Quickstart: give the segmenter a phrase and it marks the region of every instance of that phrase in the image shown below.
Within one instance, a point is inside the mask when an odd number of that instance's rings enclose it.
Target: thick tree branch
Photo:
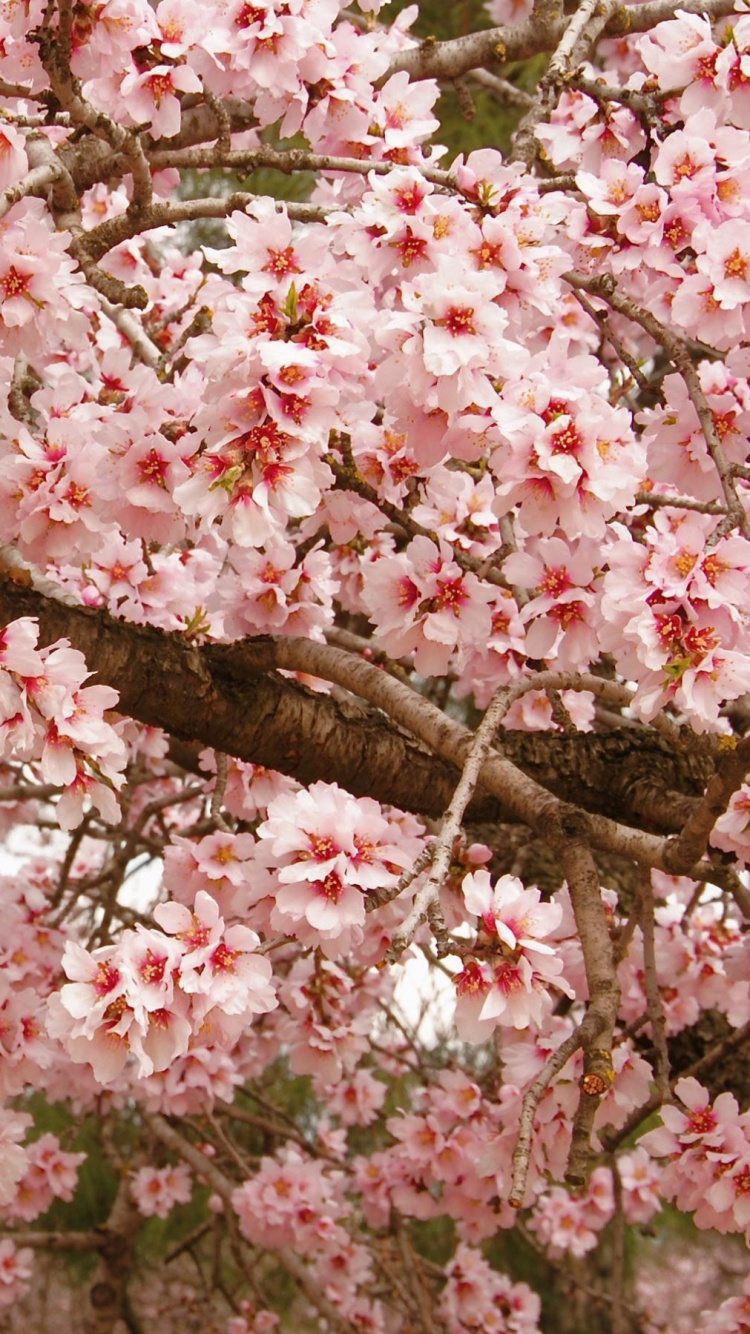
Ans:
[[[476,32],[463,37],[442,42],[431,41],[398,53],[393,59],[381,83],[395,73],[406,69],[412,79],[454,79],[474,69],[525,59],[540,52],[551,51],[557,47],[570,21],[567,17],[539,24],[533,17],[525,22]],[[603,36],[618,37],[633,33],[649,31],[655,24],[674,17],[676,7],[672,0],[650,0],[652,2],[617,8],[604,27]],[[678,7],[688,13],[706,14],[715,19],[728,16],[735,10],[734,0],[686,0]]]
[[[24,615],[39,617],[43,643],[66,637],[83,652],[91,671],[120,692],[120,711],[146,724],[161,727],[179,740],[196,742],[292,775],[306,784],[320,778],[336,781],[356,795],[366,795],[425,815],[440,816],[448,805],[474,736],[407,685],[346,652],[306,640],[261,638],[230,645],[194,646],[181,636],[119,621],[106,614],[48,597],[6,575],[0,578],[0,618],[4,623]],[[613,809],[622,815],[628,791],[663,795],[666,773],[698,797],[714,770],[710,754],[674,752],[656,735],[625,730],[612,736],[508,734],[502,738],[506,756],[491,752],[482,768],[480,782],[485,794],[472,799],[466,818],[521,821],[543,833],[549,820],[576,796],[592,800],[599,785],[609,786]],[[595,813],[586,816],[591,844],[665,869],[666,840]],[[373,705],[312,692],[276,673],[279,668],[325,677]],[[541,783],[557,783],[570,799],[564,804]],[[712,867],[703,865],[693,872],[711,880]],[[521,771],[525,763],[538,780]]]

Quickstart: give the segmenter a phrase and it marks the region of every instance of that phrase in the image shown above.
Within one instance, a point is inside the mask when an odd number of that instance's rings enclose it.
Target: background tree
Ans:
[[[5,846],[0,904],[0,1324],[9,1329],[272,1331],[443,1334],[682,1330],[677,1294],[656,1272],[676,1235],[703,1273],[704,1328],[716,1334],[746,1330],[750,1296],[740,1244],[750,1228],[748,873],[750,466],[750,20],[728,3],[537,3],[343,9],[337,0],[28,2],[0,12],[0,522],[0,816]]]

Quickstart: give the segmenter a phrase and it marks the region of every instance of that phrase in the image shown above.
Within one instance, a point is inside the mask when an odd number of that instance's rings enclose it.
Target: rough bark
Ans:
[[[181,742],[210,746],[236,757],[287,773],[307,784],[318,779],[337,782],[356,795],[367,795],[432,818],[443,814],[458,779],[458,769],[393,722],[381,710],[351,698],[318,693],[259,665],[273,656],[273,640],[252,641],[258,649],[259,670],[249,667],[248,645],[197,647],[179,635],[118,621],[106,613],[51,600],[6,576],[0,578],[0,621],[4,623],[23,615],[38,617],[43,644],[65,637],[83,653],[96,679],[119,690],[121,713],[165,730]],[[564,800],[646,829],[667,832],[680,829],[713,772],[713,760],[699,749],[679,751],[651,732],[626,729],[612,734],[502,733],[503,754],[536,782]],[[489,794],[479,792],[467,812],[468,822],[523,818]]]

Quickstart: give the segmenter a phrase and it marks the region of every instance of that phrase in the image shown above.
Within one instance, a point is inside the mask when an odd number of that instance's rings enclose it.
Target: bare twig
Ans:
[[[509,706],[506,689],[502,688],[495,693],[476,732],[464,764],[460,779],[445,815],[441,830],[431,849],[431,870],[424,884],[418,892],[411,908],[392,939],[391,954],[397,958],[410,942],[415,930],[427,914],[431,905],[437,902],[440,890],[448,871],[454,843],[460,829],[465,810],[475,790],[483,763],[488,754],[499,725]]]
[[[521,1208],[524,1202],[530,1157],[534,1118],[541,1098],[554,1077],[582,1046],[586,1036],[584,1019],[554,1052],[550,1055],[541,1071],[523,1097],[519,1125],[519,1135],[513,1157],[513,1172],[509,1203],[514,1208]]]
[[[611,1334],[625,1334],[626,1328],[624,1298],[625,1264],[625,1220],[622,1183],[616,1158],[613,1154],[609,1162],[612,1175],[614,1202],[614,1214],[612,1232],[612,1279]]]
[[[644,985],[647,1001],[647,1008],[655,1054],[655,1078],[657,1089],[662,1100],[667,1101],[671,1097],[669,1084],[670,1064],[666,1038],[666,1023],[661,999],[655,954],[654,927],[654,903],[650,871],[642,871],[639,878],[638,897],[638,914],[643,940],[644,972]]]
[[[214,789],[211,795],[210,810],[211,817],[215,822],[218,828],[225,832],[233,832],[222,813],[222,807],[228,776],[228,756],[223,752],[215,750],[216,770],[216,779]]]

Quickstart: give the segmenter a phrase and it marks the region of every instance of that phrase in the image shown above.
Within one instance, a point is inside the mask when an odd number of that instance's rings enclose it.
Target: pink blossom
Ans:
[[[189,1168],[183,1163],[158,1169],[150,1166],[144,1167],[133,1173],[130,1180],[130,1190],[140,1213],[146,1217],[156,1216],[162,1218],[167,1218],[175,1204],[184,1204],[190,1201],[192,1193],[192,1181]]]
[[[12,1305],[22,1297],[27,1288],[27,1280],[31,1277],[33,1266],[33,1251],[29,1248],[17,1249],[12,1240],[3,1237],[0,1241],[0,1307]]]

